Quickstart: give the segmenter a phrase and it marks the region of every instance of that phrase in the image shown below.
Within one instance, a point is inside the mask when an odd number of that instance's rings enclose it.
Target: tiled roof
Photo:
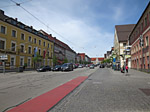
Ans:
[[[98,58],[98,61],[103,61],[105,59],[103,58]],[[91,61],[96,61],[97,58],[91,58]]]
[[[96,58],[91,58],[91,61],[96,61]]]
[[[129,24],[127,25],[116,25],[115,27],[117,34],[119,42],[126,42],[128,39],[128,37],[132,31],[135,25],[136,24]]]

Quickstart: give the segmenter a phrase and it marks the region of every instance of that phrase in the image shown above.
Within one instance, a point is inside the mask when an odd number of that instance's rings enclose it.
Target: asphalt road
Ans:
[[[51,72],[53,71],[47,72],[39,72],[34,71],[19,73],[6,73],[5,75],[2,73],[0,73],[0,112],[3,111],[8,108],[19,104],[25,101],[29,100],[49,91],[71,80],[79,76],[88,76],[96,71],[98,68],[93,69],[85,68],[78,68],[73,71],[69,72]]]
[[[150,75],[139,74],[139,72],[135,72],[136,74],[129,73],[128,75],[123,74],[119,72],[115,72],[110,69],[106,68],[102,69],[99,69],[95,72],[82,84],[71,93],[59,103],[52,109],[48,112],[150,112],[150,92],[149,90],[149,95],[142,92],[142,88],[143,90],[145,89],[150,90]]]

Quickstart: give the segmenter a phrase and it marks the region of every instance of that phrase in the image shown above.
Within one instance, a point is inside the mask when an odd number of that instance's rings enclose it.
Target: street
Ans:
[[[47,112],[150,112],[150,74],[145,73],[130,69],[128,74],[121,73],[120,71],[115,71],[110,68],[100,68],[96,67],[95,69],[84,68],[80,68],[76,69],[72,72],[42,72],[38,73],[34,71],[35,72],[28,72],[13,74],[1,74],[0,79],[0,112],[10,107],[14,106],[23,102],[28,102],[28,100],[32,99],[65,83],[77,77],[82,76],[89,76],[87,80],[86,80],[75,89],[69,94],[65,97],[52,108]]]
[[[96,71],[96,69],[82,68],[78,68],[71,72],[51,72],[53,71],[47,72],[42,72],[30,71],[26,71],[23,73],[6,73],[5,76],[2,72],[0,75],[0,111],[2,111],[10,107],[14,106],[30,99],[32,99],[38,96],[63,84],[79,76],[88,76],[92,73]]]

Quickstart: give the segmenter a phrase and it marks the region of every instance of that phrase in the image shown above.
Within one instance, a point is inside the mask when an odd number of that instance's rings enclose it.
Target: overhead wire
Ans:
[[[6,6],[1,6],[0,8],[10,7],[13,6],[17,6],[15,5],[8,5]]]
[[[45,23],[35,16],[30,12],[28,10],[21,6],[21,3],[18,3],[12,0],[11,1],[17,5],[15,6],[19,6],[20,7],[29,14],[42,24],[48,28],[56,34],[60,36],[61,37],[75,46],[83,49],[84,50],[85,50],[84,47],[79,46],[67,39],[63,36],[57,32],[47,25]],[[22,3],[23,3],[23,2],[22,1]]]

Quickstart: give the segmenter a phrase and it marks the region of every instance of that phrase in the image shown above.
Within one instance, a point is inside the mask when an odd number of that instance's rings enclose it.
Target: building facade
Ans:
[[[101,64],[101,62],[105,59],[101,57],[97,57],[95,58],[91,58],[91,63],[92,63],[96,65],[97,64]]]
[[[150,67],[150,58],[149,60],[150,52],[150,1],[143,13],[135,26],[133,30],[129,36],[129,43],[132,47],[131,48],[131,60],[132,62],[131,67],[135,69],[141,69],[139,70],[149,71]]]
[[[41,32],[49,37],[49,39],[53,41],[54,45],[54,56],[56,57],[57,61],[56,65],[57,64],[59,64],[59,65],[64,63],[64,61],[66,58],[68,62],[71,63],[75,63],[76,56],[76,52],[71,49],[68,45],[63,42],[59,40],[55,37],[51,37],[53,36],[51,34],[47,34],[47,33],[41,30]]]
[[[115,57],[114,57],[117,62],[119,62],[120,66],[123,67],[124,65],[124,51],[128,41],[128,37],[131,32],[133,29],[135,25],[136,24],[129,24],[127,25],[116,25],[115,28],[114,43],[114,51]]]
[[[20,22],[16,19],[14,19],[5,15],[4,12],[5,11],[0,10],[0,55],[7,55],[8,57],[7,62],[6,60],[7,66],[5,67],[9,69],[14,68],[12,69],[17,68],[21,66],[25,66],[27,68],[35,68],[44,65],[52,65],[53,45],[52,41],[46,36],[42,34],[31,26],[30,27]]]

